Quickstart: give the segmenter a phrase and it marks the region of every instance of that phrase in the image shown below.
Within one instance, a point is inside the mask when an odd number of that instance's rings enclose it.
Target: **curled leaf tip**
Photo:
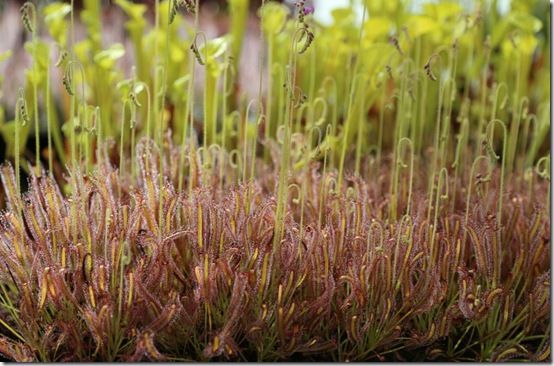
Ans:
[[[194,15],[196,11],[195,1],[191,0],[173,0],[171,3],[170,11],[169,16],[169,24],[173,23],[178,12],[180,8],[185,8],[187,12]]]
[[[302,54],[306,52],[312,43],[315,37],[313,33],[306,25],[303,29],[302,37],[301,35],[300,39],[303,40],[304,38],[304,43],[300,49],[298,54]]]
[[[431,64],[436,55],[432,55],[424,66],[424,70],[427,76],[433,81],[437,81],[437,78],[433,72],[431,66]]]
[[[27,1],[21,6],[20,11],[22,21],[25,28],[28,32],[33,33],[35,28],[36,18],[36,11],[35,7],[33,3],[29,1]]]

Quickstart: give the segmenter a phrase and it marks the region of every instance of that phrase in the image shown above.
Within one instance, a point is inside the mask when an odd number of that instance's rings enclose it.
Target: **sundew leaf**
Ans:
[[[60,44],[63,48],[66,44],[67,40],[67,23],[65,17],[71,12],[71,8],[70,4],[63,3],[59,2],[54,2],[44,7],[43,13],[44,15],[44,20],[50,34],[58,44]]]
[[[528,32],[535,33],[541,30],[542,26],[542,22],[537,18],[532,15],[527,13],[517,12],[513,12],[508,15],[507,19],[509,23],[515,26],[521,30]]]
[[[502,43],[502,51],[505,56],[513,55],[513,52],[521,52],[523,55],[528,56],[532,55],[538,44],[538,41],[536,37],[532,35],[522,35],[517,37],[516,44],[517,48],[515,47],[513,42],[509,39],[504,40]]]
[[[13,51],[9,50],[2,53],[0,53],[0,63],[5,61],[11,57],[12,56],[12,52]]]
[[[116,86],[117,89],[124,92],[128,92],[130,90],[130,86],[132,82],[132,80],[130,79],[126,79],[117,83]]]
[[[130,1],[126,0],[115,0],[115,4],[119,6],[128,16],[134,20],[142,20],[143,16],[147,9],[146,5],[142,4],[136,4]]]
[[[66,121],[62,126],[61,129],[64,135],[68,138],[70,138],[71,134],[71,129],[73,128],[77,129],[81,126],[81,122],[77,116],[76,116],[71,119]],[[79,132],[75,130],[76,134]]]
[[[115,0],[115,2],[126,14],[130,19],[125,24],[126,28],[132,33],[134,32],[141,33],[146,25],[146,21],[143,15],[147,9],[145,5],[141,4],[133,4],[132,2],[125,0]]]
[[[349,45],[342,40],[338,38],[320,39],[320,41],[323,43],[328,40],[329,41],[333,41],[337,43],[335,43],[332,51],[336,57],[326,57],[324,64],[328,71],[335,70],[339,67],[345,62],[345,57],[349,56],[350,49]]]
[[[33,57],[34,62],[36,63],[36,67],[32,65],[25,73],[27,82],[33,85],[38,85],[42,83],[46,78],[46,71],[48,63],[49,51],[48,44],[42,41],[36,40],[25,43],[25,48],[29,54]]]
[[[83,65],[88,64],[90,63],[90,59],[89,55],[92,47],[90,40],[86,39],[83,40],[75,43],[74,47],[73,47],[75,55],[76,55],[77,59],[81,61]]]
[[[540,20],[529,14],[512,12],[504,19],[496,25],[492,31],[491,39],[493,48],[502,42],[503,44],[508,33],[515,28],[525,33],[522,37],[526,37],[530,34],[538,32],[542,28],[542,24]]]
[[[116,43],[111,46],[107,49],[99,52],[94,56],[94,62],[98,64],[101,67],[105,69],[109,69],[113,67],[116,61],[121,58],[125,54],[125,50],[122,44]]]
[[[423,15],[413,15],[408,18],[406,22],[406,26],[411,37],[415,38],[428,33],[434,32],[440,30],[440,26],[438,22],[431,17]]]
[[[535,36],[531,35],[523,35],[518,38],[518,48],[522,53],[526,55],[530,55],[534,52],[538,45],[538,40]]]
[[[332,11],[332,16],[335,23],[347,23],[352,24],[355,20],[355,15],[354,11],[350,8],[337,8]]]
[[[4,62],[12,56],[12,52],[13,51],[9,50],[2,53],[0,53],[0,63]],[[4,79],[4,75],[0,75],[0,98],[2,98],[2,89],[1,87]],[[2,115],[0,121],[0,123],[3,123],[3,108],[2,110]]]
[[[140,94],[141,92],[145,90],[144,84],[140,83],[141,84],[135,84],[133,90],[136,95]]]
[[[385,17],[370,17],[364,24],[364,36],[365,40],[372,41],[387,36],[390,32],[394,24],[389,18]]]
[[[391,16],[398,13],[404,5],[404,1],[400,0],[365,0],[366,6],[367,6],[368,14],[380,14],[384,15]]]
[[[19,154],[21,154],[24,150],[26,142],[29,136],[30,128],[31,124],[27,123],[24,126],[22,122],[17,122],[12,120],[4,124],[0,124],[0,133],[6,143],[6,153],[8,157],[15,157],[15,131],[16,123],[19,123],[19,129],[20,127],[19,136]]]
[[[466,34],[466,31],[467,27],[466,23],[463,19],[459,18],[458,20],[453,22],[452,32],[451,33],[451,37],[458,40]]]
[[[155,27],[151,29],[147,32],[145,32],[142,38],[142,42],[146,53],[147,54],[154,52],[156,43],[156,41],[160,50],[166,40],[166,34],[164,30],[160,27],[157,31]]]
[[[212,58],[213,59],[222,56],[225,52],[227,48],[228,43],[226,37],[220,37],[209,40],[204,46],[199,46],[199,50],[202,55],[207,55],[208,59]]]
[[[223,68],[223,65],[219,62],[217,60],[218,57],[223,56],[227,49],[228,45],[228,37],[219,37],[214,39],[209,40],[206,44],[199,47],[199,51],[202,57],[206,57],[206,63],[207,69],[215,78]]]
[[[167,30],[169,23],[169,16],[168,7],[170,3],[170,1],[163,1],[165,2],[160,2],[159,7],[159,22],[160,28]]]
[[[266,35],[274,35],[280,33],[283,29],[287,20],[287,18],[290,13],[289,9],[285,6],[281,4],[273,2],[269,2],[264,5],[260,10],[260,15],[262,19],[263,25],[263,30]]]
[[[246,126],[246,133],[248,138],[251,139],[255,137],[258,132],[258,128],[257,124],[253,121],[248,121],[251,123],[247,123]]]
[[[180,90],[188,83],[191,78],[191,76],[187,74],[187,75],[181,77],[177,79],[173,82],[173,86],[176,90]]]
[[[462,12],[462,8],[459,3],[453,2],[440,2],[442,3],[435,4],[429,3],[424,5],[424,14],[429,16],[439,21],[443,21],[450,18],[458,16]]]
[[[246,25],[248,17],[249,0],[228,0],[230,15],[230,28],[229,32],[231,53],[235,59],[239,59],[244,37],[246,30],[245,24]]]
[[[129,92],[130,94],[132,83],[133,85],[133,80],[131,79],[126,79],[121,81],[116,84],[116,88],[120,91],[122,96],[122,100],[126,100],[128,97]],[[133,90],[134,94],[138,96],[141,92],[145,90],[144,85],[141,83],[135,83],[134,86]]]
[[[172,41],[169,48],[169,55],[170,59],[173,63],[177,63],[177,64],[185,61],[187,57],[187,53],[188,54],[184,48],[176,42]]]
[[[348,8],[338,8],[333,10],[331,14],[333,19],[333,23],[329,26],[328,30],[334,34],[332,35],[339,39],[343,39],[347,42],[358,42],[360,32],[358,27],[356,24],[356,14],[352,9]]]
[[[498,45],[503,39],[508,31],[510,27],[509,23],[508,23],[505,18],[503,21],[498,22],[493,29],[491,33],[491,43],[492,47],[494,47]]]
[[[46,69],[48,64],[49,56],[49,44],[43,41],[36,40],[34,41],[25,42],[24,48],[34,59],[42,69]]]
[[[397,51],[387,43],[381,42],[370,45],[371,46],[364,50],[362,59],[364,67],[366,71],[372,74],[380,72],[384,69],[385,65],[391,61],[391,57],[394,57]]]
[[[30,85],[40,85],[41,83],[44,79],[44,73],[39,72],[35,72],[35,69],[31,68],[25,71],[25,73],[26,79]]]
[[[101,27],[100,7],[98,1],[84,0],[84,8],[80,15],[81,20],[86,27],[87,27],[89,39],[92,41],[96,49],[100,48],[102,38]]]
[[[43,11],[45,16],[44,20],[48,23],[58,20],[62,19],[71,12],[71,8],[70,4],[59,2],[54,2],[44,7]]]
[[[180,100],[184,101],[188,95],[188,91],[187,86],[190,81],[191,77],[188,74],[179,78],[178,78],[173,82],[172,87],[173,92]]]

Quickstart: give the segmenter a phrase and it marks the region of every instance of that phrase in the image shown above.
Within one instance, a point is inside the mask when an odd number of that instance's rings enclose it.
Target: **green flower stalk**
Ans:
[[[32,72],[33,94],[33,113],[35,133],[35,142],[36,174],[40,175],[40,132],[38,110],[38,79],[39,77],[37,67],[37,41],[36,37],[37,29],[37,11],[35,5],[29,1],[24,3],[20,9],[22,20],[26,30],[32,34],[33,52],[33,56],[34,60]]]

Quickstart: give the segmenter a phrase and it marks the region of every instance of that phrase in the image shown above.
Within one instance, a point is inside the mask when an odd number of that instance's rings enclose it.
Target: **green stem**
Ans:
[[[488,176],[480,180],[481,183],[488,180],[491,173],[490,161],[488,157],[483,155],[479,155],[473,162],[471,167],[469,179],[468,184],[468,189],[466,199],[466,204],[464,221],[464,225],[463,236],[461,244],[462,245],[460,258],[464,259],[465,243],[467,238],[468,230],[469,215],[471,195],[472,194],[473,180],[478,162],[484,159],[489,163],[489,167]]]
[[[38,75],[37,50],[37,46],[36,32],[37,24],[35,19],[35,26],[33,27],[32,38],[34,46],[33,49],[34,57],[33,66],[33,102],[34,108],[33,112],[34,116],[35,138],[35,154],[36,162],[35,173],[38,177],[40,174],[40,131],[38,111]]]
[[[45,93],[46,97],[46,111],[47,127],[48,161],[48,165],[49,173],[53,175],[53,158],[52,139],[51,124],[52,126],[51,105],[50,107],[51,102],[50,83],[50,61],[49,57],[47,62],[46,83]]]
[[[25,101],[22,96],[24,94],[20,90],[20,96],[16,104],[16,109],[15,114],[16,116],[14,130],[15,128],[15,149],[14,153],[15,165],[15,172],[17,192],[19,194],[21,194],[20,179],[20,137],[21,113],[20,114],[21,108],[25,108],[24,105]]]
[[[433,222],[431,239],[430,240],[430,263],[436,263],[437,259],[435,255],[435,238],[437,229],[438,217],[440,210],[440,199],[447,200],[449,195],[448,182],[448,172],[446,168],[442,168],[439,173],[439,177],[437,185],[437,191],[435,197],[434,217]],[[445,189],[445,193],[440,192],[443,187]]]
[[[498,206],[497,213],[498,227],[500,230],[502,223],[502,205],[503,201],[504,181],[506,165],[507,137],[507,130],[506,126],[502,120],[495,119],[490,121],[487,127],[488,142],[491,148],[491,152],[496,161],[501,157],[496,155],[492,149],[493,145],[494,137],[494,125],[499,125],[502,129],[503,136],[502,151],[502,162],[501,169],[500,184],[498,196]]]
[[[360,65],[360,57],[356,57],[354,65],[353,70],[350,86],[350,97],[348,106],[347,119],[342,146],[342,150],[339,165],[338,190],[340,191],[343,181],[344,162],[346,154],[347,144],[347,140],[349,133],[351,121],[353,120],[352,111],[353,98],[357,82],[358,76],[359,78],[358,72]],[[363,31],[364,27],[363,26],[365,22],[367,10],[367,5],[365,1],[363,3],[363,11],[361,24],[359,32],[357,51],[357,55],[361,54],[362,47]],[[360,108],[363,108],[363,102],[360,106]]]

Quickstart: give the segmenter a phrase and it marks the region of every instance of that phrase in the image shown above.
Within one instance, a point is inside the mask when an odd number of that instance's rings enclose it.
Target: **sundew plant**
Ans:
[[[511,0],[508,7],[496,0],[415,2],[396,0],[355,2],[333,10],[330,23],[319,21],[317,3],[234,0],[214,2],[194,0],[32,1],[0,4],[4,12],[19,6],[18,30],[24,46],[0,54],[0,63],[15,70],[0,77],[1,84],[23,74],[20,85],[0,95],[1,168],[0,219],[0,355],[11,361],[501,361],[551,361],[550,137],[550,5],[544,0]],[[118,14],[124,22],[109,25],[125,36],[125,43],[114,42],[106,27],[106,14]],[[220,23],[215,32],[207,18]]]

